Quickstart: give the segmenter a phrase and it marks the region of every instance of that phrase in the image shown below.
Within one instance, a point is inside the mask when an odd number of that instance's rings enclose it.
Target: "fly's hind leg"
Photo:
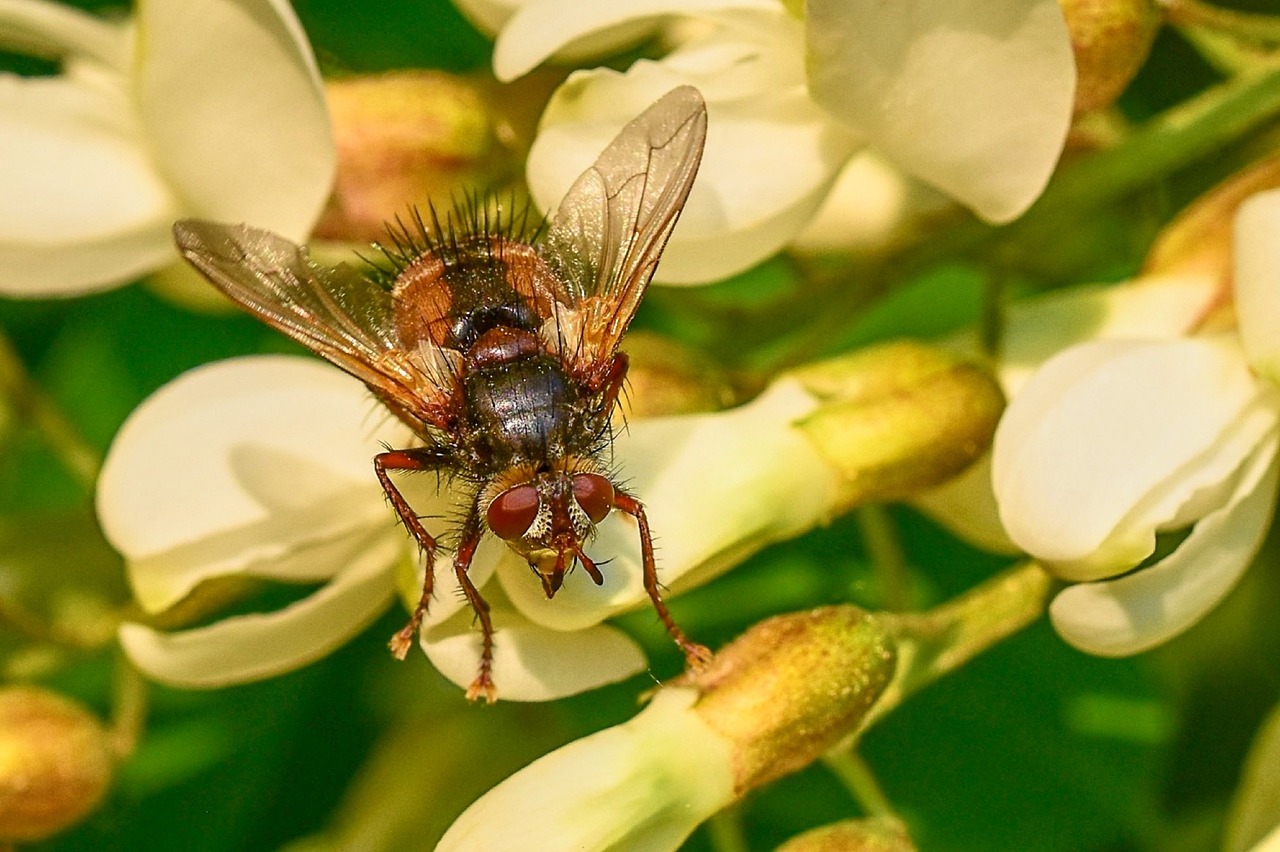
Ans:
[[[419,517],[392,481],[388,470],[417,471],[438,470],[447,465],[449,459],[433,447],[420,449],[392,450],[378,454],[374,459],[375,473],[398,518],[418,545],[425,557],[425,573],[421,594],[407,625],[392,637],[389,646],[394,656],[401,661],[405,658],[417,635],[427,611],[434,584],[434,558],[437,542],[424,528]]]

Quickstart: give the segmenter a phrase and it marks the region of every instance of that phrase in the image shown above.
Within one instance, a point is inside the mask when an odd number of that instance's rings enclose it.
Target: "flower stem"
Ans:
[[[866,504],[856,509],[856,517],[862,540],[880,583],[885,608],[895,610],[908,609],[911,604],[910,584],[904,555],[899,542],[893,522],[884,506],[879,504]]]
[[[1176,26],[1191,26],[1214,30],[1236,38],[1264,42],[1280,42],[1280,18],[1273,16],[1223,8],[1195,0],[1164,0],[1163,6],[1169,21]]]
[[[86,491],[92,490],[101,466],[101,457],[84,439],[73,425],[47,395],[32,379],[8,338],[0,334],[0,393],[14,405],[15,413],[33,426]]]
[[[110,733],[113,750],[117,756],[122,759],[132,755],[144,730],[149,702],[149,684],[123,653],[118,653],[116,659],[112,701],[112,720]]]
[[[847,745],[829,751],[823,756],[822,761],[832,773],[836,775],[861,807],[867,816],[873,817],[896,816],[891,804],[870,767],[855,749]]]
[[[1027,562],[996,576],[957,598],[924,613],[892,613],[877,616],[897,638],[898,665],[893,682],[864,721],[863,729],[894,708],[911,694],[956,669],[975,656],[1037,620],[1044,612],[1050,586],[1050,577],[1037,563]]]
[[[714,852],[750,852],[742,826],[740,809],[735,805],[731,805],[715,814],[707,821],[706,826],[709,842]]]

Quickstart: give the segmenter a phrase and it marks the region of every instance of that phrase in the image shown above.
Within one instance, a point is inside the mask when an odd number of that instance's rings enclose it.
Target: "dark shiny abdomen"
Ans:
[[[541,463],[562,455],[575,427],[579,401],[577,392],[558,360],[543,352],[523,354],[510,360],[484,364],[467,371],[463,377],[464,415],[470,448],[479,463],[496,471],[526,462]]]

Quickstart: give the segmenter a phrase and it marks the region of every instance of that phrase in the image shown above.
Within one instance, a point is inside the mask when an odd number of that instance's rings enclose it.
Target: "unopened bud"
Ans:
[[[1075,113],[1080,114],[1107,107],[1123,92],[1146,60],[1161,22],[1161,15],[1152,0],[1059,0],[1069,29],[1077,70],[1077,84],[1075,96]]]
[[[415,71],[331,81],[326,89],[338,156],[333,195],[313,234],[316,238],[352,242],[365,242],[385,238],[384,223],[414,205],[421,205],[432,199],[447,203],[452,193],[475,184],[487,159],[497,148],[487,106],[476,86],[462,78],[436,71]]]
[[[28,687],[11,687],[0,690],[0,841],[32,841],[44,839],[78,822],[100,802],[112,777],[113,761],[106,733],[97,719],[79,705],[45,690]]]
[[[777,848],[776,852],[913,852],[916,848],[901,820],[889,817],[876,817],[865,819],[844,821],[808,831],[788,841]]]
[[[717,411],[733,406],[736,395],[726,372],[710,358],[697,350],[657,334],[637,331],[628,334],[625,348],[630,361],[627,377],[627,415],[637,417],[651,417]]]
[[[892,638],[875,617],[853,606],[839,606],[774,617],[758,624],[716,654],[706,669],[684,675],[677,684],[694,686],[702,693],[693,710],[709,727],[732,744],[736,793],[740,794],[809,765],[843,737],[856,731],[894,676],[897,660]]]
[[[1143,271],[1144,276],[1165,275],[1204,276],[1218,282],[1224,293],[1230,283],[1233,266],[1233,237],[1235,214],[1243,201],[1256,193],[1280,187],[1280,157],[1273,157],[1235,174],[1200,197],[1163,228],[1147,256]]]
[[[897,499],[942,483],[961,472],[988,449],[1005,400],[996,380],[988,372],[949,353],[910,342],[899,342],[863,350],[852,355],[802,369],[792,374],[824,404],[796,425],[842,477],[837,505],[843,509],[866,501]]]

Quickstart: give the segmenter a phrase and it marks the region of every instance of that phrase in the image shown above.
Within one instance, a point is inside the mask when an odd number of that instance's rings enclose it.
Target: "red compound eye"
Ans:
[[[593,523],[600,523],[614,506],[615,497],[613,484],[604,477],[596,474],[580,473],[572,477],[572,487],[575,499]]]
[[[519,539],[526,533],[536,517],[539,506],[539,498],[537,490],[533,485],[525,483],[508,489],[497,496],[490,504],[487,511],[487,522],[494,534],[505,540]]]

